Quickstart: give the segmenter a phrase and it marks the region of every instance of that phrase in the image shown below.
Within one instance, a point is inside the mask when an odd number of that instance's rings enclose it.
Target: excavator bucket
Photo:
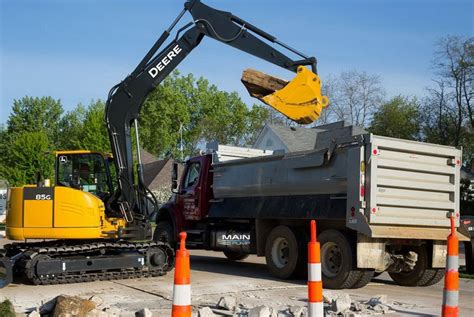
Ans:
[[[297,74],[295,78],[289,82],[251,69],[244,70],[242,77],[242,82],[249,92],[251,96],[257,98],[278,111],[290,119],[301,124],[308,124],[317,120],[320,116],[323,108],[327,106],[329,102],[328,98],[321,95],[321,82],[319,77],[314,73],[305,67],[299,66],[297,70]]]

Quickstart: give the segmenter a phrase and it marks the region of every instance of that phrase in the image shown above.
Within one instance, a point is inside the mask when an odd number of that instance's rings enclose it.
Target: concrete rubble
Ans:
[[[215,304],[202,304],[194,303],[193,317],[235,316],[240,317],[307,317],[307,304],[295,305],[285,304],[262,299],[260,304],[256,303],[248,305],[240,296],[223,295]],[[111,307],[98,295],[90,296],[86,299],[76,296],[61,295],[33,309],[26,316],[31,317],[49,316],[58,317],[74,316],[93,317],[118,317],[124,313],[117,308]],[[332,316],[355,317],[380,315],[395,312],[390,307],[395,306],[400,307],[405,304],[397,302],[390,302],[386,295],[378,295],[366,300],[355,300],[347,293],[324,291],[324,307],[326,316]],[[135,317],[152,317],[158,315],[145,307],[135,312]]]

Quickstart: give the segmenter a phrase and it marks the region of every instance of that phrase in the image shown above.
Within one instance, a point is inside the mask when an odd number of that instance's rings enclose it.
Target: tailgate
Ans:
[[[427,229],[431,228],[436,231],[450,227],[447,212],[453,212],[457,215],[456,226],[459,226],[459,194],[461,155],[461,150],[451,147],[384,137],[372,135],[369,146],[366,147],[367,168],[366,172],[369,188],[367,199],[367,213],[372,231],[375,235],[388,235],[391,231],[393,235],[398,236],[394,231],[398,227],[401,232],[412,232],[412,238],[416,237],[416,230],[409,230],[417,228],[427,232],[420,233],[420,237],[428,234]],[[437,235],[433,232],[430,236],[435,239]]]

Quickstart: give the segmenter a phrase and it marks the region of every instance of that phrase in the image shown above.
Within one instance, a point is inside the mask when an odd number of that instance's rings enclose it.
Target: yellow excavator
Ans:
[[[22,241],[6,245],[0,252],[0,288],[11,282],[14,275],[22,276],[34,284],[51,284],[163,275],[174,267],[174,250],[165,242],[153,240],[150,216],[157,208],[156,200],[144,184],[140,153],[140,141],[138,137],[138,118],[141,106],[148,94],[167,77],[206,36],[296,73],[296,77],[281,89],[261,98],[265,102],[293,120],[306,123],[316,120],[328,100],[321,93],[320,80],[316,72],[316,59],[305,55],[283,43],[273,36],[231,13],[214,9],[197,0],[185,2],[184,8],[170,26],[159,38],[131,74],[110,90],[106,104],[105,115],[112,153],[108,155],[89,151],[60,151],[55,153],[56,160],[54,185],[43,183],[11,188],[8,195],[8,203],[6,235],[8,239]],[[164,46],[166,39],[187,11],[193,19],[177,30],[176,37]],[[278,51],[275,46],[282,47],[299,58],[293,59]],[[132,125],[135,131],[136,149],[132,148]],[[134,150],[138,162],[134,165]]]

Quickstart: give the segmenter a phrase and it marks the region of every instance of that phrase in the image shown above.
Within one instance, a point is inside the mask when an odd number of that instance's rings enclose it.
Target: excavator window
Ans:
[[[101,198],[110,195],[111,190],[106,165],[103,157],[99,154],[91,153],[85,154],[61,154],[57,156],[57,176],[56,185],[69,187],[92,193]]]

